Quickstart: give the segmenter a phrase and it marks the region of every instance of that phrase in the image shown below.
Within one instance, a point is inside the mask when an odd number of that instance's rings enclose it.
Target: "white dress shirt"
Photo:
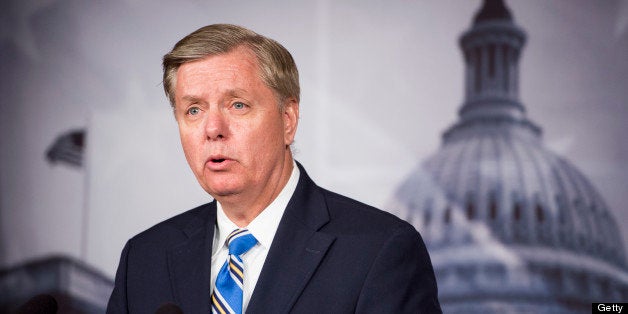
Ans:
[[[264,263],[281,219],[289,201],[296,189],[300,174],[299,169],[293,161],[293,170],[287,183],[279,194],[249,225],[245,227],[259,242],[246,253],[242,257],[244,265],[243,299],[243,313],[245,312],[256,284],[258,280]],[[228,248],[225,242],[228,235],[234,230],[239,228],[226,216],[221,205],[218,201],[217,204],[217,219],[213,241],[211,263],[211,291],[214,291],[216,276],[227,259],[228,255]]]

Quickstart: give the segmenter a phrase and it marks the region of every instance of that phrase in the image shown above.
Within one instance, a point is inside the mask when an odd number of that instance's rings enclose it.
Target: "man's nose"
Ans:
[[[220,140],[224,138],[228,135],[228,122],[224,114],[218,110],[209,110],[209,111],[206,117],[205,126],[205,130],[206,136],[208,140]]]

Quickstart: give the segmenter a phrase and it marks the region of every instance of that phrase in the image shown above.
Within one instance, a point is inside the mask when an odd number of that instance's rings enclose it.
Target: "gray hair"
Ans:
[[[184,63],[202,59],[209,56],[227,53],[240,46],[244,46],[251,50],[257,59],[262,81],[277,94],[281,108],[285,99],[294,98],[298,102],[300,98],[300,92],[298,72],[296,65],[291,55],[286,48],[274,40],[258,34],[250,30],[240,26],[228,24],[213,24],[201,28],[188,35],[175,44],[172,50],[163,57],[163,81],[164,89],[172,107],[175,108],[175,91],[177,70]]]

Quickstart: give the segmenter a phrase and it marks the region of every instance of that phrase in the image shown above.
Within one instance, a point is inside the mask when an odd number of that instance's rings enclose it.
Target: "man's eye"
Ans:
[[[196,107],[193,107],[188,109],[188,114],[191,115],[197,115],[200,111],[200,109]]]
[[[243,109],[247,106],[246,105],[240,102],[237,102],[232,105],[234,107],[232,108],[239,109]]]

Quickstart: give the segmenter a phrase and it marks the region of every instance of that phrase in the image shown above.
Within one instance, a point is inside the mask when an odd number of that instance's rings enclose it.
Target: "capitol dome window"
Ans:
[[[496,220],[497,218],[498,212],[498,208],[495,191],[491,191],[491,193],[489,195],[489,203],[488,201],[489,207],[489,216],[492,221]]]
[[[545,220],[544,210],[541,204],[537,203],[536,206],[535,210],[536,218],[538,223],[543,223]]]
[[[468,194],[467,197],[466,211],[467,217],[468,220],[472,220],[474,219],[476,214],[475,209],[474,199],[472,194]]]

